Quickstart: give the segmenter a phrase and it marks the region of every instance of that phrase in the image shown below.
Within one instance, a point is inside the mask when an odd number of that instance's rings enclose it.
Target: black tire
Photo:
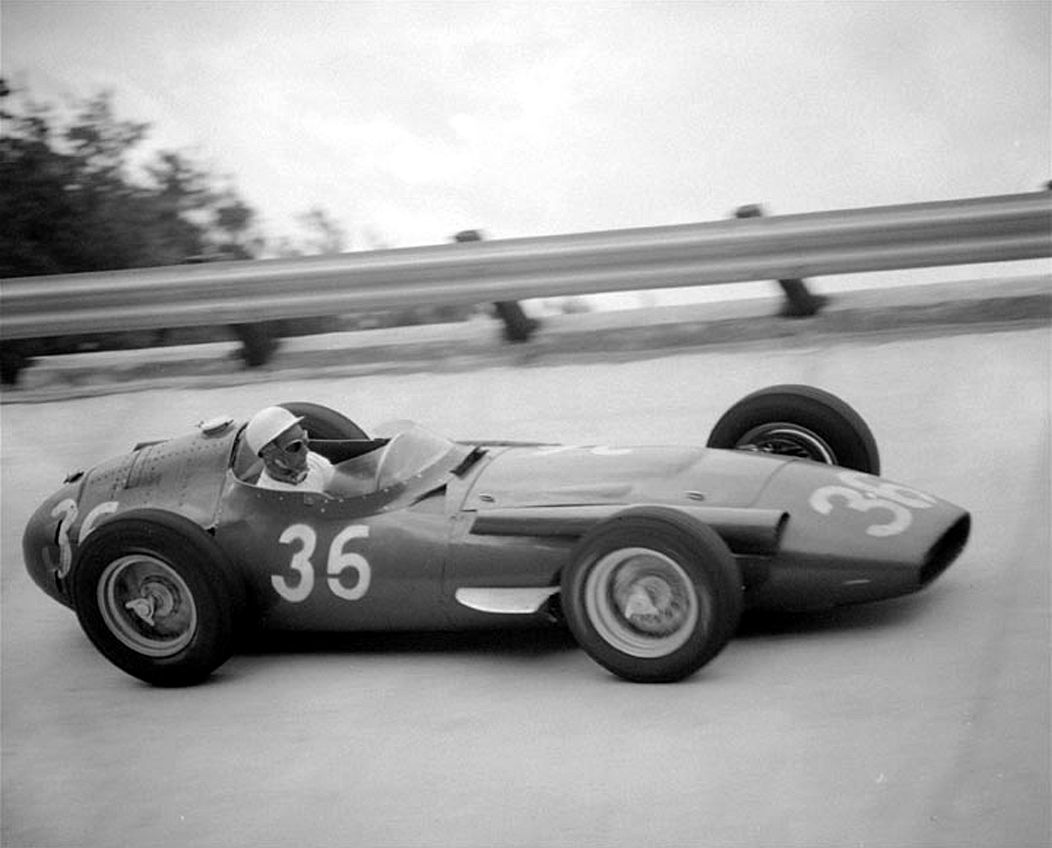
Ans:
[[[598,525],[582,537],[561,580],[561,603],[566,620],[577,641],[592,659],[616,675],[633,682],[674,682],[689,676],[713,659],[733,636],[741,616],[743,591],[739,570],[726,544],[712,528],[669,507],[640,507],[627,510]]]
[[[303,418],[302,425],[311,438],[321,440],[368,440],[368,436],[357,424],[342,414],[323,405],[307,402],[291,402],[278,404],[295,415]]]
[[[711,432],[707,444],[711,448],[750,450],[808,459],[876,475],[880,473],[879,451],[872,433],[862,417],[845,402],[826,391],[805,385],[780,385],[763,389],[748,395],[725,412]]]
[[[79,549],[72,571],[73,604],[81,626],[96,648],[121,670],[152,685],[168,687],[192,685],[203,681],[232,655],[245,609],[245,591],[221,549],[204,530],[181,516],[154,510],[144,510],[122,515],[99,526]]]

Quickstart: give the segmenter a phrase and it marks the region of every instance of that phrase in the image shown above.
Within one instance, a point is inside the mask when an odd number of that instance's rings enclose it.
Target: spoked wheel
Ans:
[[[98,527],[82,545],[71,573],[74,608],[82,627],[97,649],[120,669],[144,681],[158,686],[182,686],[202,682],[233,653],[238,630],[244,619],[245,600],[244,589],[222,551],[204,530],[183,517],[156,510],[143,510],[118,517]]]
[[[809,386],[785,385],[763,389],[747,396],[727,410],[714,427],[707,442],[708,447],[762,452],[840,466],[876,475],[880,472],[879,454],[875,440],[867,424],[853,408],[832,394]]]
[[[561,581],[562,605],[566,620],[579,643],[594,660],[620,677],[637,682],[669,682],[684,679],[715,657],[734,633],[742,608],[742,587],[737,567],[724,542],[711,528],[672,509],[657,507],[632,508],[600,524],[583,537]]]
[[[773,422],[755,427],[742,436],[735,445],[735,449],[756,451],[806,459],[827,464],[836,464],[836,454],[826,441],[818,434],[805,427],[788,422]]]

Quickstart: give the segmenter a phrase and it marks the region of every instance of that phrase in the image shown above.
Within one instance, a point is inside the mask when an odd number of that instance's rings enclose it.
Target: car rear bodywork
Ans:
[[[480,470],[460,508],[472,517],[470,534],[488,539],[574,539],[632,504],[671,506],[716,529],[738,560],[749,606],[801,610],[884,599],[913,592],[928,584],[956,558],[967,540],[971,519],[966,511],[918,490],[869,475],[802,460],[779,458],[747,452],[675,447],[585,447],[541,446],[506,449]],[[480,561],[473,569],[462,562],[453,564],[452,583],[482,582],[493,567]],[[543,585],[557,585],[560,562],[556,556],[548,572],[537,576]]]

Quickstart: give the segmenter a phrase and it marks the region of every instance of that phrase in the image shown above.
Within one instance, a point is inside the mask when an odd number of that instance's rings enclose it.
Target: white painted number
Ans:
[[[316,546],[317,536],[312,527],[302,524],[288,526],[279,538],[279,543],[289,545],[299,543],[299,550],[295,551],[289,566],[301,576],[292,586],[283,575],[272,575],[272,584],[279,595],[291,602],[301,602],[309,596],[313,588],[314,580],[314,572],[310,559]]]
[[[918,490],[898,484],[886,481],[858,472],[845,471],[839,474],[839,478],[853,487],[878,497],[898,503],[906,507],[925,509],[934,506],[937,502],[934,497]]]
[[[910,527],[913,521],[913,509],[926,509],[936,505],[936,499],[915,489],[884,481],[861,473],[846,471],[837,475],[845,485],[822,486],[811,495],[810,504],[813,509],[823,515],[830,515],[839,503],[853,511],[866,513],[878,509],[891,517],[889,521],[871,524],[866,530],[867,534],[876,537],[886,537],[901,534]]]
[[[72,499],[65,499],[57,504],[51,511],[51,516],[55,518],[61,517],[58,529],[58,542],[60,554],[59,567],[57,577],[65,577],[72,565],[72,549],[70,539],[70,530],[78,515],[77,503]]]
[[[95,526],[102,517],[108,514],[114,513],[118,508],[118,502],[114,501],[100,503],[92,509],[87,515],[81,525],[78,538],[80,544],[83,544],[88,535],[95,529]]]
[[[812,507],[821,514],[826,515],[831,514],[835,507],[834,498],[842,499],[844,506],[854,511],[867,512],[874,510],[885,510],[891,513],[892,519],[884,524],[874,524],[869,526],[866,531],[871,536],[880,537],[901,534],[912,524],[912,515],[908,509],[896,503],[879,499],[844,486],[827,486],[813,492],[810,502]]]
[[[60,579],[67,575],[72,565],[73,553],[71,538],[73,526],[78,518],[79,510],[75,500],[68,498],[58,503],[51,511],[51,516],[60,519],[57,535],[57,542],[59,546],[59,565],[57,575]],[[119,504],[114,501],[99,503],[89,512],[81,524],[78,537],[78,544],[83,544],[88,535],[94,530],[95,526],[102,517],[117,510]]]
[[[369,527],[362,525],[353,525],[346,528],[335,537],[331,546],[328,564],[328,585],[332,593],[345,600],[357,600],[363,597],[368,590],[371,578],[371,570],[368,562],[361,554],[343,550],[347,543],[354,539],[368,537]],[[341,584],[340,576],[345,570],[353,570],[357,572],[357,583],[350,589]]]
[[[371,568],[369,562],[360,554],[345,550],[350,541],[368,537],[369,529],[366,525],[349,525],[334,538],[329,550],[327,565],[327,584],[330,591],[339,598],[352,601],[361,599],[367,593],[371,580]],[[314,588],[315,580],[314,566],[311,560],[317,545],[317,534],[313,528],[305,524],[295,524],[287,528],[278,539],[281,544],[298,545],[290,562],[290,568],[300,576],[292,584],[285,575],[271,575],[272,584],[279,595],[290,602],[297,603],[307,600]],[[353,587],[347,587],[342,579],[347,571],[356,571],[357,578]]]

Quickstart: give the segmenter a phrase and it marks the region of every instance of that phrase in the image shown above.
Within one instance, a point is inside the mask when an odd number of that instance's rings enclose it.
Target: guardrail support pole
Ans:
[[[534,331],[541,325],[538,319],[527,317],[519,301],[500,301],[493,304],[496,313],[503,323],[504,327],[503,333],[506,340],[515,343],[529,341]],[[475,230],[464,230],[455,234],[453,239],[457,242],[470,242],[483,240],[482,232]]]
[[[258,321],[258,322],[230,324],[229,328],[242,344],[239,354],[246,367],[251,368],[261,367],[269,362],[273,354],[280,346],[280,321]],[[186,264],[198,264],[206,262],[227,261],[235,259],[251,259],[247,256],[239,257],[223,253],[212,255],[201,254],[189,257],[185,260]]]
[[[828,296],[812,294],[802,279],[791,278],[777,280],[785,295],[786,301],[779,313],[781,317],[795,318],[815,316],[828,302]],[[735,212],[735,218],[747,218],[762,217],[764,213],[763,207],[755,203],[739,207]]]

